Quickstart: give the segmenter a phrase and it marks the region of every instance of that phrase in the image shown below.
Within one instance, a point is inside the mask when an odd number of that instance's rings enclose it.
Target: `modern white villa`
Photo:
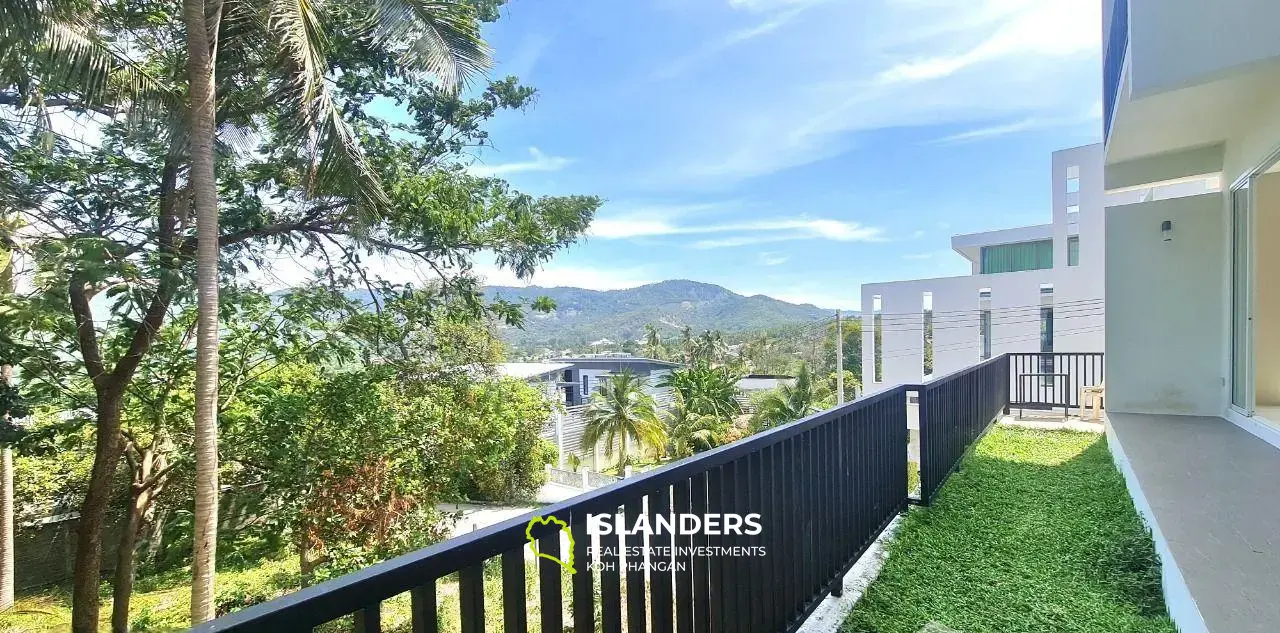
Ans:
[[[1163,564],[1165,591],[1173,617],[1184,633],[1205,631],[1239,633],[1280,630],[1280,277],[1280,99],[1280,2],[1273,0],[1103,0],[1105,185],[1108,192],[1131,192],[1197,181],[1219,181],[1222,186],[1207,193],[1109,206],[1105,220],[1106,398],[1110,444],[1137,504],[1152,529]]]
[[[1104,246],[1102,146],[1098,144],[1053,152],[1051,162],[1052,213],[1050,223],[955,236],[951,240],[952,249],[970,263],[971,275],[867,284],[861,288],[863,329],[863,384],[868,394],[906,383],[920,383],[1006,352],[1102,352],[1104,345],[1104,299],[1103,294]],[[931,367],[926,366],[926,329],[931,324]]]

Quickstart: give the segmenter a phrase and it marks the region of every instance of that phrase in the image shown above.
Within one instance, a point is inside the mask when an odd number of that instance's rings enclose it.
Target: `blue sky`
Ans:
[[[967,264],[949,249],[949,235],[1050,221],[1049,152],[1098,141],[1100,134],[1100,9],[1097,0],[512,0],[485,33],[498,59],[494,76],[513,74],[539,89],[538,103],[526,112],[504,114],[490,126],[496,149],[477,156],[472,171],[504,177],[520,189],[535,194],[595,194],[607,199],[587,239],[556,257],[533,280],[535,284],[611,289],[678,277],[717,283],[739,292],[857,310],[860,283],[967,273]],[[481,266],[492,283],[513,283],[510,274]]]

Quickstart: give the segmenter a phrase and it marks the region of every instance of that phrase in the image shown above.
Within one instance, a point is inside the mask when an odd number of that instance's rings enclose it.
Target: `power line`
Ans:
[[[1105,327],[1100,325],[1068,330],[1064,330],[1054,333],[1054,338],[1080,335],[1105,331]],[[889,352],[882,352],[881,360],[901,358],[912,356],[918,356],[923,354],[923,348],[910,350],[900,349]],[[1033,342],[1040,339],[1040,335],[1036,334],[991,339],[993,344],[1006,344],[1024,342]],[[966,343],[959,343],[932,348],[935,354],[939,352],[960,351],[968,349],[975,349],[979,346],[977,342],[970,342]]]
[[[1011,306],[995,307],[986,310],[979,308],[961,310],[939,311],[930,311],[935,316],[979,314],[988,311],[998,313],[1029,311],[1049,306],[1038,303]],[[891,321],[913,319],[920,317],[927,312],[923,310],[916,312],[900,312],[896,313],[876,312],[865,312],[860,314],[860,318],[880,316],[884,321]],[[1070,301],[1057,301],[1049,305],[1060,307],[1067,307],[1093,305],[1101,305],[1105,303],[1103,299],[1083,299]]]

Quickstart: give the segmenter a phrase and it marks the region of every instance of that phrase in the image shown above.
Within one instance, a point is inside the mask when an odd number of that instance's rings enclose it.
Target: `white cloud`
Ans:
[[[537,172],[552,172],[559,171],[573,162],[570,158],[547,155],[536,147],[529,147],[530,160],[489,165],[478,163],[474,163],[467,168],[469,172],[477,176],[486,177],[499,177],[518,173]]]
[[[864,226],[857,222],[817,218],[780,218],[692,225],[675,223],[669,220],[649,217],[624,216],[616,218],[602,218],[594,220],[589,231],[590,236],[605,239],[620,239],[663,236],[713,234],[719,233],[760,234],[699,241],[693,245],[697,248],[716,248],[799,239],[824,239],[847,242],[860,241],[884,241],[883,231],[879,228]]]
[[[775,266],[783,264],[790,260],[789,256],[784,255],[774,252],[761,252],[758,258],[759,263],[765,266]]]
[[[556,287],[561,286],[583,288],[595,290],[612,290],[630,288],[652,283],[661,279],[652,275],[648,269],[643,267],[636,267],[613,269],[596,266],[578,266],[549,264],[535,273],[531,280],[520,280],[511,271],[488,264],[475,267],[477,272],[484,278],[486,284],[494,285],[524,287],[532,285],[544,287]]]
[[[714,69],[702,69],[684,86],[683,102],[694,106],[679,114],[680,124],[671,136],[681,144],[662,152],[664,162],[648,173],[648,180],[677,186],[730,183],[830,158],[856,147],[859,132],[896,127],[975,124],[974,139],[1078,119],[1081,103],[1094,101],[1100,34],[1100,6],[1087,0],[978,0],[962,3],[921,0],[884,0],[872,3],[835,2],[809,6],[793,26],[767,40],[745,43],[743,54],[718,59]],[[741,7],[796,7],[776,1],[740,0]]]
[[[718,39],[710,40],[693,52],[677,59],[669,64],[658,69],[653,76],[657,79],[669,79],[684,72],[696,64],[737,45],[774,32],[791,22],[800,14],[804,7],[801,2],[789,2],[800,6],[779,12],[756,24],[733,31]]]

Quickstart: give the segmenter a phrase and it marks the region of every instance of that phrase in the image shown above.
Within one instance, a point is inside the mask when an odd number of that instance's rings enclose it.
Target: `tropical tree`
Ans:
[[[685,363],[692,364],[695,352],[695,344],[694,337],[691,326],[685,325],[680,329],[680,347]]]
[[[678,458],[687,457],[695,453],[711,449],[723,442],[730,423],[726,420],[710,415],[705,415],[694,412],[686,404],[677,391],[674,403],[667,416],[667,433],[670,440],[673,455]]]
[[[730,419],[741,413],[741,406],[736,398],[739,394],[737,384],[742,376],[732,368],[726,366],[714,367],[705,363],[699,363],[687,368],[674,370],[663,379],[658,386],[673,389],[680,399],[691,412],[720,419]]]
[[[616,445],[621,449],[617,470],[622,471],[629,461],[630,442],[634,441],[644,448],[661,451],[666,442],[666,432],[654,400],[644,389],[645,380],[627,369],[602,381],[599,391],[593,395],[586,412],[586,424],[580,445],[584,452],[591,452],[602,440],[605,445],[605,455],[612,458]]]
[[[769,428],[797,420],[821,410],[822,402],[828,395],[825,389],[817,383],[807,365],[802,364],[792,384],[782,384],[758,403],[758,409],[753,418],[753,424],[758,429]]]
[[[644,327],[644,335],[643,352],[646,357],[661,360],[665,360],[666,351],[663,345],[660,331],[652,324],[646,324]]]
[[[8,438],[0,437],[0,611],[10,608],[14,602],[14,499],[13,476],[13,452]],[[8,359],[0,357],[0,434],[9,435],[13,417],[23,417],[25,407],[18,398],[16,388],[13,384],[13,369]],[[13,292],[13,259],[9,245],[10,238],[5,217],[0,214],[0,296],[6,297]],[[0,201],[0,209],[4,208]]]
[[[356,211],[372,218],[390,204],[377,177],[365,159],[356,136],[342,117],[341,106],[328,89],[327,31],[337,26],[320,6],[303,2],[271,2],[263,5],[262,14],[244,25],[266,25],[264,30],[227,28],[226,33],[245,33],[246,42],[232,36],[220,44],[224,13],[222,0],[182,0],[187,37],[188,83],[187,124],[191,156],[189,181],[197,227],[196,273],[199,316],[197,335],[195,446],[196,458],[196,491],[192,602],[192,623],[199,623],[214,617],[213,586],[217,520],[217,425],[219,240],[217,183],[214,172],[214,131],[217,119],[215,61],[221,44],[233,49],[232,54],[257,53],[263,44],[278,50],[265,58],[279,62],[279,96],[292,124],[280,129],[306,148],[311,160],[308,194],[339,177],[350,179],[362,199]],[[449,88],[489,66],[489,53],[479,33],[479,22],[471,5],[459,0],[429,3],[418,0],[375,0],[349,5],[341,15],[358,14],[355,23],[368,25],[362,35],[400,49],[398,64],[407,73],[430,73]]]

